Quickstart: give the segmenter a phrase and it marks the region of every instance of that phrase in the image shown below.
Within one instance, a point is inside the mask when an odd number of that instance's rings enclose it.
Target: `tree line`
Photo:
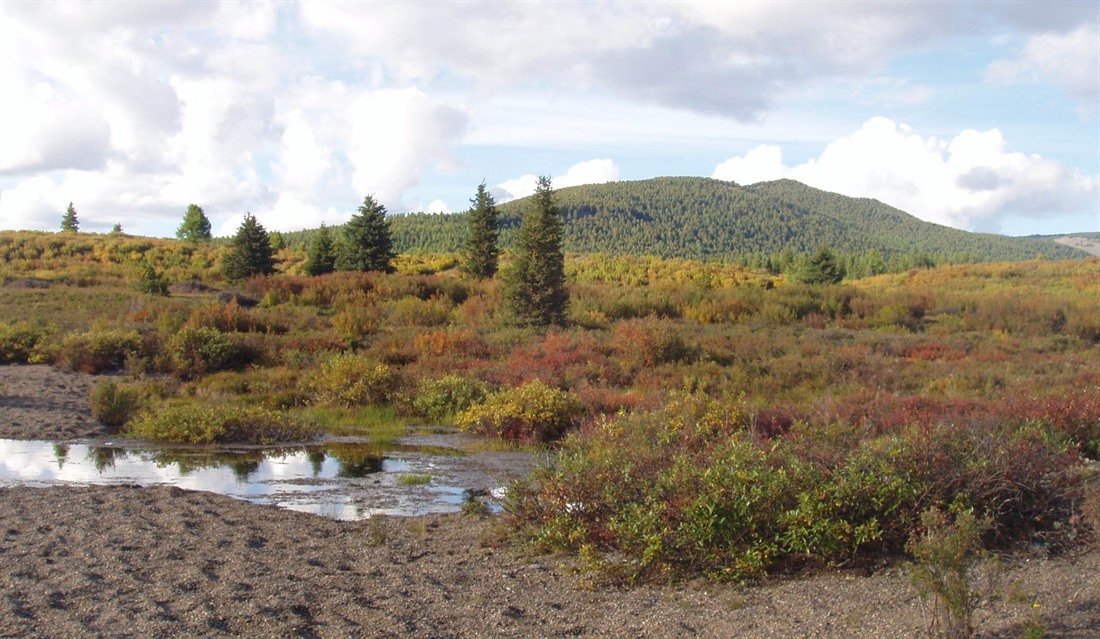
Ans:
[[[563,248],[563,223],[555,202],[551,179],[542,176],[518,232],[509,267],[500,273],[507,313],[514,323],[521,326],[543,327],[564,324],[568,305]],[[317,276],[339,271],[393,272],[394,244],[386,208],[368,194],[356,212],[335,237],[323,223],[310,240],[304,269],[308,275]],[[462,249],[463,269],[477,279],[490,279],[498,274],[500,250],[498,243],[500,230],[499,213],[494,199],[483,181],[478,187],[466,217],[467,227]],[[232,248],[223,263],[223,273],[228,280],[238,282],[253,276],[274,274],[275,241],[252,214],[248,213],[231,241]],[[200,207],[191,204],[176,236],[183,241],[210,241],[210,224]]]

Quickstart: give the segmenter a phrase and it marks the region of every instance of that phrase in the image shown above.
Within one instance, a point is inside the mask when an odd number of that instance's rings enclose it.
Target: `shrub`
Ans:
[[[929,634],[950,639],[966,639],[974,634],[974,614],[983,599],[992,593],[995,581],[992,557],[981,548],[981,535],[991,524],[990,519],[979,519],[971,509],[954,507],[951,517],[936,508],[926,510],[921,517],[923,532],[913,537],[907,546],[915,561],[911,574],[912,581],[922,599],[930,605]]]
[[[420,415],[434,422],[441,423],[451,421],[455,415],[484,399],[488,392],[488,385],[479,380],[455,375],[448,375],[439,379],[422,379],[417,385],[416,393],[412,400],[412,407]]]
[[[64,367],[71,370],[88,373],[99,373],[122,369],[128,358],[141,353],[143,342],[138,331],[110,330],[93,330],[86,333],[79,333],[70,335],[64,339],[57,349],[55,361]]]
[[[511,440],[541,442],[548,442],[559,438],[569,429],[576,426],[583,410],[579,401],[568,393],[548,386],[539,380],[535,380],[518,387],[492,394],[482,403],[471,407],[458,416],[457,425],[464,430]]]
[[[920,526],[919,512],[954,502],[989,521],[984,528],[989,543],[1007,546],[1062,534],[1080,502],[1079,455],[1052,433],[1028,424],[1018,428],[977,420],[970,423],[914,426],[901,432],[877,434],[859,424],[805,422],[769,439],[758,430],[748,431],[740,404],[693,393],[673,395],[661,410],[606,419],[567,439],[554,465],[539,470],[511,491],[507,512],[512,524],[546,547],[576,551],[633,579],[702,574],[718,579],[741,579],[757,575],[793,558],[808,558],[832,562],[847,561],[862,550],[900,552]]]
[[[690,352],[672,321],[650,318],[619,321],[612,327],[611,342],[622,360],[636,367],[651,368],[658,364],[678,361],[686,358]]]
[[[0,325],[0,364],[9,364],[30,363],[36,359],[36,351],[39,344],[47,337],[48,333],[44,328],[23,322],[18,322],[11,325]]]
[[[188,326],[183,328],[168,341],[167,348],[173,369],[181,378],[188,379],[209,373],[230,368],[236,363],[239,356],[239,349],[229,337],[214,328]]]
[[[169,292],[169,286],[168,281],[164,274],[158,271],[150,264],[146,262],[141,266],[142,272],[136,284],[136,288],[143,293],[156,296],[167,296]]]
[[[388,365],[365,358],[352,353],[340,353],[330,358],[322,364],[320,372],[313,383],[313,389],[317,400],[323,403],[348,407],[376,404],[383,404],[390,401],[397,386],[397,376]]]
[[[111,380],[104,380],[97,384],[90,395],[90,405],[93,418],[109,426],[116,427],[122,426],[134,416],[142,407],[142,395],[138,389],[128,386],[118,384]]]
[[[285,414],[253,406],[231,405],[215,405],[191,402],[166,404],[144,412],[131,421],[125,431],[127,435],[138,438],[190,444],[222,444],[227,443],[270,444],[279,442],[302,441],[312,438],[318,432],[314,425],[293,418]]]

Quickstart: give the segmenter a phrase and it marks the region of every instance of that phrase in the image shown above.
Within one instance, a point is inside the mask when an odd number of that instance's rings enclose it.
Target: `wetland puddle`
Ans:
[[[110,484],[167,485],[222,494],[260,504],[268,504],[343,520],[360,520],[378,514],[410,516],[460,511],[465,500],[477,498],[499,508],[499,498],[508,482],[528,474],[536,465],[536,453],[472,450],[473,437],[452,433],[406,436],[395,445],[381,447],[359,441],[335,441],[281,448],[235,447],[158,447],[136,442],[110,442],[68,443],[0,439],[0,486],[30,485],[34,486]]]

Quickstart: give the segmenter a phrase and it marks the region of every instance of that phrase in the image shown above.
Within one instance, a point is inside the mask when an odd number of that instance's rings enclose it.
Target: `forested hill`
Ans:
[[[790,179],[745,186],[707,178],[669,177],[645,180],[570,187],[555,192],[565,220],[567,252],[652,255],[658,256],[759,263],[782,253],[806,254],[824,245],[844,254],[857,255],[875,251],[887,261],[909,256],[936,263],[981,260],[1023,260],[1042,256],[1053,259],[1085,257],[1086,253],[1046,238],[1019,238],[967,232],[923,221],[875,200],[848,197],[812,188]],[[465,231],[465,215],[411,214],[390,217],[396,248],[401,251],[447,252],[460,248]],[[525,198],[501,205],[502,245],[508,247],[529,201]]]

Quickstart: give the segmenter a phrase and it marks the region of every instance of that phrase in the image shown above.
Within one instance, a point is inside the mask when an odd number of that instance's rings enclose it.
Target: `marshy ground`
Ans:
[[[502,541],[496,519],[457,515],[342,522],[177,488],[112,487],[0,488],[0,636],[53,637],[113,636],[488,637],[919,637],[925,624],[920,601],[900,566],[812,571],[742,587],[696,582],[674,586],[620,587],[575,572],[571,558],[526,556]],[[1100,635],[1100,552],[1094,550],[1053,557],[1020,557],[1007,560],[998,599],[980,612],[979,637],[1021,637],[1031,622],[1040,621],[1049,637],[1093,638]],[[43,367],[0,367],[0,437],[31,439],[70,439],[103,435],[87,411],[86,397],[95,380]]]

